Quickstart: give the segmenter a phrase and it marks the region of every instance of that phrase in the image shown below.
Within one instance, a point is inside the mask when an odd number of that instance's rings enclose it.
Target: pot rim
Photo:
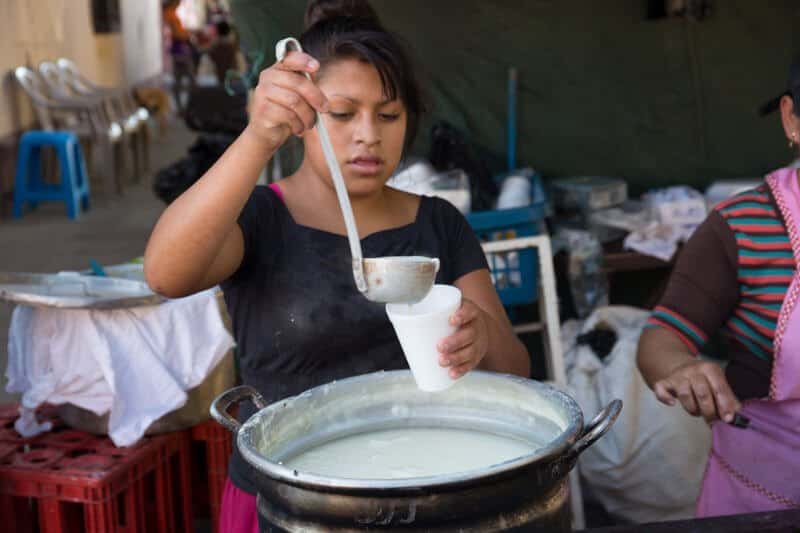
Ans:
[[[251,427],[268,412],[280,409],[284,403],[326,386],[322,385],[307,390],[299,395],[275,402],[254,413],[238,430],[236,436],[236,445],[242,455],[252,468],[271,479],[300,487],[344,492],[411,491],[476,484],[539,463],[546,463],[561,458],[567,459],[569,451],[579,438],[584,426],[582,411],[574,399],[553,385],[513,375],[476,370],[469,373],[496,379],[502,379],[540,391],[546,390],[548,395],[556,396],[565,403],[568,419],[566,428],[547,444],[526,455],[487,467],[468,470],[451,474],[419,477],[386,479],[374,478],[367,479],[334,477],[299,471],[268,459],[256,451],[248,439]],[[376,375],[392,376],[411,373],[408,369],[376,372],[338,380],[336,384],[346,385],[374,379]]]

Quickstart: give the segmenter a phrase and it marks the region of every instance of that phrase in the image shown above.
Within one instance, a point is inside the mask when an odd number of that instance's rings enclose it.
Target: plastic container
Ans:
[[[461,213],[469,213],[471,204],[471,195],[469,178],[463,170],[458,168],[438,173],[426,159],[414,159],[402,170],[393,175],[387,183],[389,187],[416,194],[439,197],[451,202]]]
[[[481,242],[490,242],[540,234],[544,227],[544,220],[551,213],[540,177],[534,170],[521,171],[530,181],[530,205],[523,207],[474,212],[465,216]],[[529,249],[517,252],[495,253],[486,254],[495,287],[503,304],[507,306],[527,304],[534,302],[538,295],[538,284],[539,268],[537,250]]]
[[[622,203],[627,199],[627,185],[625,181],[617,178],[588,176],[561,179],[552,183],[552,190],[555,203],[557,207],[568,210],[576,209],[581,210],[593,210],[609,208]]]

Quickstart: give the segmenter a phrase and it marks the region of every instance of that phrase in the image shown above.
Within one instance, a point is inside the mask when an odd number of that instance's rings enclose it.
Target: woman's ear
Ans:
[[[800,112],[800,110],[794,110],[794,103],[792,97],[785,94],[781,99],[780,104],[780,109],[783,126],[786,136],[790,143],[795,145],[800,144],[800,117],[795,113]]]

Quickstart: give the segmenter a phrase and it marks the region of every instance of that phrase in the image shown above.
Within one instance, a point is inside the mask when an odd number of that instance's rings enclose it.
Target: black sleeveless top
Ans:
[[[377,371],[408,368],[383,304],[367,301],[356,289],[352,274],[350,248],[346,237],[297,224],[278,195],[268,187],[258,186],[254,191],[238,219],[244,238],[244,256],[241,266],[222,286],[233,325],[239,371],[242,382],[255,388],[271,403],[334,380]],[[364,257],[415,255],[441,258],[437,283],[453,284],[459,277],[479,269],[489,269],[479,241],[460,212],[444,199],[423,196],[414,223],[369,235],[361,241]],[[250,493],[256,492],[249,466],[237,452],[235,445],[229,472],[235,486]],[[243,421],[253,414],[255,407],[246,402],[240,406],[239,419]]]

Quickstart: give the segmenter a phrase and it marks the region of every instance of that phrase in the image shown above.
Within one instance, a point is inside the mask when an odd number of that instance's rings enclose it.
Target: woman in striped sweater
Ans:
[[[795,168],[784,168],[771,173],[761,187],[737,196],[717,206],[682,250],[662,301],[655,310],[639,342],[638,365],[645,380],[663,404],[680,404],[691,415],[704,417],[712,426],[712,447],[697,507],[699,517],[800,507],[800,386],[800,270],[800,176]],[[792,149],[800,140],[800,55],[791,66],[789,90],[778,100],[785,132]],[[724,371],[715,363],[696,358],[709,336],[722,328],[730,337],[729,362]]]

